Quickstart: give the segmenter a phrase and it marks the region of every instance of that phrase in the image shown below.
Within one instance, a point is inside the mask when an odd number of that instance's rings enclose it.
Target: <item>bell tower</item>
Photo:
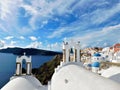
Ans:
[[[26,69],[26,75],[31,75],[32,73],[32,69],[31,56],[26,56],[26,54],[25,52],[23,56],[17,56],[16,61],[16,74],[17,76],[22,75],[22,61],[25,60],[26,62],[26,67],[27,71]]]
[[[76,42],[78,43],[72,41],[71,42],[67,43],[69,42],[63,42],[63,62],[80,62],[80,41]]]

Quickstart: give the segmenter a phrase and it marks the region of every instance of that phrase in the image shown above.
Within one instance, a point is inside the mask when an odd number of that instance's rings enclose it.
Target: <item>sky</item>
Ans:
[[[90,47],[104,47],[111,46],[116,43],[120,43],[120,0],[0,0],[0,46],[1,48],[6,47],[10,47],[37,48],[58,51],[62,49],[62,43],[64,40],[67,41],[72,40],[81,42],[81,48]]]

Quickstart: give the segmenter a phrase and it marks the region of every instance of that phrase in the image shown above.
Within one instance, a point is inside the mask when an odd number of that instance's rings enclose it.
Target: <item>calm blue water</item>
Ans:
[[[16,65],[16,55],[10,54],[0,53],[0,88],[2,88],[9,80],[11,76],[13,76],[14,73],[15,75]],[[52,59],[54,56],[42,56],[38,55],[40,56],[32,56],[32,68],[36,68],[41,67],[39,66],[46,62]]]

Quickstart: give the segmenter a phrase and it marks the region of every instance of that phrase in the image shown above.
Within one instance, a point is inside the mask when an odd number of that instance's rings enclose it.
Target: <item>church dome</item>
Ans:
[[[100,63],[98,62],[93,62],[92,65],[92,67],[100,67]]]
[[[87,64],[88,67],[92,67],[92,65],[91,64]]]
[[[65,65],[61,67],[54,73],[52,77],[51,82],[50,90],[105,90],[105,88],[109,90],[119,90],[119,86],[120,87],[118,83],[112,82],[111,80],[103,78],[103,77],[98,76],[95,74],[87,70],[86,70],[78,65],[74,64],[67,64],[69,65]],[[98,86],[95,86],[96,85]],[[106,87],[103,87],[104,86]]]
[[[96,57],[100,57],[102,55],[98,53],[96,53],[92,56]]]
[[[15,76],[0,90],[46,90],[44,88],[38,80],[33,76]]]

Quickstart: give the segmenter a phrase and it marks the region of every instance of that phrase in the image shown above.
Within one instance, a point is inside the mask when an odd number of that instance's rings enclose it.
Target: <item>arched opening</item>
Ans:
[[[25,74],[27,70],[27,65],[26,67],[27,64],[25,59],[23,59],[22,62],[22,74]]]
[[[73,61],[74,57],[74,51],[72,47],[70,49],[69,57],[69,61]]]
[[[20,57],[20,56],[17,57],[16,62],[16,75],[18,75],[18,76],[23,74],[30,75],[31,75],[32,71],[31,57],[31,56],[28,57],[24,55]]]

